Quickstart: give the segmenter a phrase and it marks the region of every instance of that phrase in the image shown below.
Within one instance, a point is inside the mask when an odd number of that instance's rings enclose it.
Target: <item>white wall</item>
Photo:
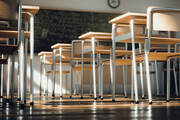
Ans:
[[[55,9],[64,10],[83,11],[87,11],[104,12],[108,12],[115,13],[131,11],[132,12],[145,12],[147,7],[150,6],[162,6],[171,7],[180,8],[180,0],[121,0],[121,4],[119,8],[115,9],[110,8],[107,4],[107,0],[23,0],[23,4],[32,5],[39,5],[41,8],[46,9]]]

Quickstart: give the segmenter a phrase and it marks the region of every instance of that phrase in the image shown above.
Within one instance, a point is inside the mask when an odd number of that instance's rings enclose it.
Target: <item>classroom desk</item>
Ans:
[[[180,42],[180,39],[176,38],[169,38],[162,36],[156,35],[152,35],[151,37],[151,41],[148,41],[149,37],[145,34],[136,34],[135,27],[135,25],[146,25],[147,20],[146,19],[146,14],[140,13],[127,13],[112,19],[109,23],[113,24],[112,25],[112,35],[113,43],[112,48],[114,48],[113,51],[113,63],[112,63],[114,67],[113,68],[113,77],[115,74],[115,53],[114,55],[115,47],[114,47],[116,42],[119,42],[132,43],[132,52],[133,50],[132,57],[132,64],[134,69],[133,72],[135,77],[134,81],[135,95],[135,102],[138,103],[138,94],[137,87],[136,62],[135,48],[134,44],[136,43],[143,44],[148,47],[145,48],[149,49],[150,43],[148,42],[151,42],[151,44],[159,44],[157,45],[165,44],[169,46],[170,45],[175,44]],[[152,101],[152,97],[150,80],[149,67],[149,60],[148,58],[156,60],[160,59],[167,60],[168,55],[165,55],[167,56],[163,58],[160,56],[157,55],[159,54],[148,52],[150,51],[145,50],[145,56],[143,57],[137,58],[142,60],[143,59],[145,60],[146,72],[147,73],[146,75],[148,92],[149,102],[151,105]],[[129,25],[130,29],[130,32],[129,32],[119,35],[116,34],[116,29],[118,25],[119,24],[131,24]],[[179,53],[171,53],[171,55],[176,55]],[[114,76],[113,79],[115,79]],[[114,90],[113,90],[114,92],[116,91]],[[113,99],[115,99],[114,96]],[[141,68],[141,65],[140,66]]]
[[[111,33],[99,32],[89,32],[84,34],[80,36],[79,35],[79,39],[83,39],[85,43],[86,42],[90,42],[91,43],[90,47],[85,47],[83,50],[83,54],[91,54],[92,56],[93,65],[92,63],[93,69],[93,77],[94,93],[94,99],[96,99],[97,98],[96,93],[96,79],[95,64],[96,60],[95,62],[95,55],[97,55],[98,59],[97,64],[98,62],[98,73],[99,89],[99,96],[102,100],[103,98],[103,87],[102,83],[103,85],[102,75],[101,54],[103,54],[110,55],[111,51],[111,47],[107,46],[101,46],[95,45],[96,41],[97,43],[100,42],[110,42],[112,41],[111,36],[112,36]],[[115,51],[117,56],[131,55],[132,52],[127,50],[117,50]]]
[[[53,84],[52,89],[53,87],[52,96],[55,96],[55,77],[56,65],[55,67],[56,63],[56,52],[59,51],[59,63],[60,79],[60,95],[61,99],[63,97],[62,90],[62,70],[63,72],[62,67],[63,61],[69,61],[67,62],[71,63],[71,53],[72,45],[70,44],[64,44],[58,43],[56,44],[52,46],[51,45],[51,49],[53,49],[53,59],[52,72],[52,76]],[[71,77],[70,84],[70,98],[72,98],[72,79]],[[72,71],[71,69],[70,71]],[[71,68],[72,70],[72,67]]]
[[[30,104],[33,105],[34,87],[34,16],[36,15],[40,8],[39,6],[34,6],[22,5],[22,14],[23,12],[22,17],[24,17],[26,19],[25,24],[25,33],[28,32],[29,32],[30,50]],[[26,63],[27,61],[27,54],[28,42],[29,41],[25,40],[23,45],[25,46],[21,46],[24,47],[25,49],[24,60]],[[25,83],[26,83],[26,79],[27,75],[26,77],[27,69],[27,64],[24,65],[25,69],[24,67],[25,73]],[[20,63],[23,67],[23,61],[21,60],[20,59]],[[21,53],[20,51],[21,54],[23,52],[21,47],[20,48]],[[20,94],[24,94],[26,93],[22,93],[25,92],[24,90],[20,92],[23,92]],[[24,96],[24,100],[26,100],[26,95]],[[21,83],[23,79],[19,80],[19,83],[21,80]],[[24,74],[24,73],[19,72],[21,73],[19,74]],[[25,85],[25,89],[26,89],[26,84]],[[23,97],[22,95],[20,96]]]
[[[139,99],[138,100],[138,95],[137,78],[136,61],[135,49],[134,30],[134,24],[138,25],[142,25],[146,24],[146,14],[140,13],[133,13],[129,12],[124,14],[114,18],[115,19],[110,20],[109,23],[112,24],[112,82],[113,86],[112,91],[112,101],[115,101],[115,68],[116,70],[115,65],[115,47],[117,42],[123,42],[123,40],[131,40],[132,46],[132,68],[134,79],[132,82],[134,84],[135,96],[135,102],[138,103]],[[117,34],[117,28],[118,24],[130,24],[130,31],[126,33],[122,34]],[[132,100],[134,96],[133,95],[133,89],[132,90]],[[133,88],[133,85],[132,87]]]

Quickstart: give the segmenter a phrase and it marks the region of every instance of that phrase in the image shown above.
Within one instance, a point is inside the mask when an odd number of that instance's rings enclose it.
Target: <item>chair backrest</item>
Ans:
[[[131,32],[130,31],[130,26],[125,24],[118,24],[117,27],[116,32],[116,36],[117,36]],[[143,34],[145,30],[145,25],[135,25],[135,33],[138,34]]]
[[[81,53],[81,50],[82,46],[81,41],[77,41],[79,42],[74,42],[73,45],[73,53],[74,57],[80,57]]]
[[[0,0],[0,20],[16,20],[17,18],[18,3],[17,0]]]
[[[177,11],[156,11],[158,12],[153,12],[152,17],[152,30],[161,31],[180,31],[180,10],[179,12]]]
[[[82,49],[82,44],[81,40],[77,40],[79,41],[73,40],[75,41],[77,41],[73,43],[73,49],[72,47],[73,51],[73,56],[76,57],[81,57]],[[84,44],[84,50],[86,48],[90,48],[91,44],[91,42],[90,41],[86,41],[85,39]],[[84,57],[89,57],[89,55],[84,55]]]

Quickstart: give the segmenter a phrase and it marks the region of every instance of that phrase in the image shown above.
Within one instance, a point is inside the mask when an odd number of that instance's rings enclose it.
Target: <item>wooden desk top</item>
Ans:
[[[41,8],[38,6],[32,6],[26,5],[22,5],[22,11],[25,12],[29,12],[33,14],[35,16],[39,10]]]
[[[88,32],[78,37],[80,39],[86,39],[84,40],[88,39],[92,39],[90,38],[95,37],[97,39],[107,39],[105,40],[110,39],[111,41],[111,33],[99,32]]]
[[[72,48],[72,44],[59,43],[56,44],[52,46],[51,45],[51,49],[58,49],[62,47],[63,48],[65,48],[69,49],[67,48],[71,49]]]
[[[18,36],[18,31],[16,30],[0,30],[0,34],[1,38],[17,38]],[[30,37],[30,32],[24,31],[24,37],[26,38]]]
[[[114,23],[118,23],[121,24],[119,23],[125,24],[123,23],[128,24],[129,24],[131,19],[136,19],[135,24],[146,24],[146,14],[144,13],[135,13],[130,12],[126,13],[117,17],[116,17],[109,21],[109,23],[113,24]]]
[[[43,51],[39,53],[38,52],[38,56],[49,55],[47,56],[52,56],[52,52],[48,51]]]

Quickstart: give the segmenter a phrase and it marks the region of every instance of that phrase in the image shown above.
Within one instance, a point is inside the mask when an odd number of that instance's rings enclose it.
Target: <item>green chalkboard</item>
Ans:
[[[38,13],[35,18],[35,52],[39,52],[44,50],[46,51],[50,50],[51,45],[58,43],[58,42],[71,43],[71,41],[77,39],[79,35],[83,34],[83,33],[91,31],[100,32],[111,32],[111,24],[108,23],[109,20],[118,15],[117,14],[101,13],[80,12],[68,11],[51,10],[41,9]]]

